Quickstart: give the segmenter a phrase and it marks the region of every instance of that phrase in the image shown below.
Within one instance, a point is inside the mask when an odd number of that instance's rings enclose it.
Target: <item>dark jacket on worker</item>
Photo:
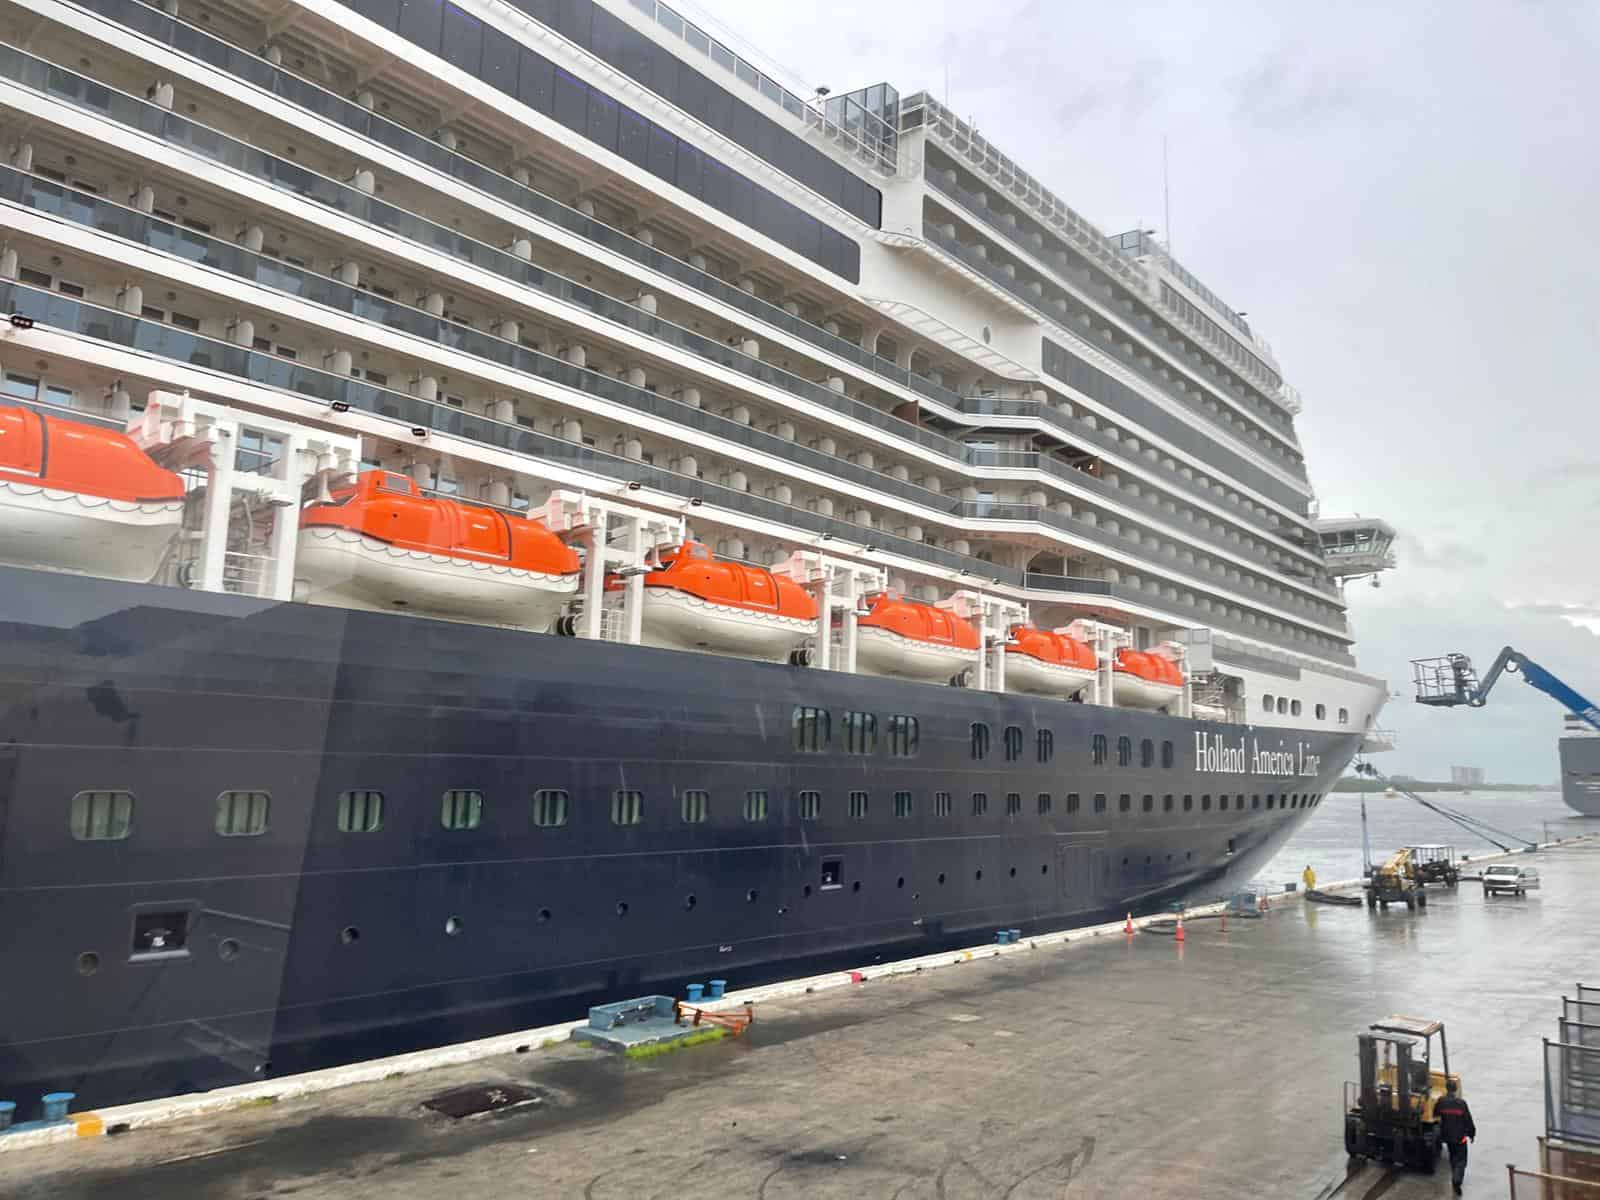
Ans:
[[[1459,1144],[1467,1138],[1475,1138],[1476,1128],[1468,1105],[1462,1097],[1448,1095],[1436,1102],[1434,1110],[1435,1119],[1439,1122],[1442,1142],[1447,1145]]]

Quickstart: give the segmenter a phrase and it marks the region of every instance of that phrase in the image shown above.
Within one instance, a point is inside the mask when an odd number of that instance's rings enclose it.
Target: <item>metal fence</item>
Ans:
[[[1524,1170],[1507,1165],[1510,1200],[1600,1200],[1600,1184],[1558,1176],[1544,1172]]]
[[[1600,1049],[1596,1048],[1595,1039],[1600,1030],[1594,1027],[1573,1029],[1574,1023],[1563,1019],[1561,1026],[1563,1036],[1575,1031],[1590,1044],[1544,1041],[1545,1067],[1546,1132],[1550,1138],[1600,1147]]]

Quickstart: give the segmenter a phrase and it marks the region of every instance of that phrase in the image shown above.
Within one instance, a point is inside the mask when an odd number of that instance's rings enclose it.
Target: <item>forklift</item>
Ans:
[[[1459,865],[1454,846],[1436,845],[1415,845],[1408,847],[1419,884],[1441,884],[1453,890],[1459,883]]]
[[[1386,910],[1391,903],[1404,903],[1409,911],[1426,906],[1428,897],[1411,848],[1401,848],[1383,863],[1371,868],[1364,886],[1366,903],[1369,910],[1381,907]]]
[[[1357,1035],[1360,1083],[1345,1083],[1344,1141],[1347,1154],[1414,1168],[1430,1174],[1435,1171],[1442,1149],[1440,1129],[1434,1114],[1435,1105],[1446,1096],[1446,1080],[1454,1080],[1461,1095],[1461,1077],[1450,1074],[1444,1027],[1441,1022],[1394,1014]],[[1433,1040],[1437,1036],[1441,1061],[1439,1071],[1432,1064]]]

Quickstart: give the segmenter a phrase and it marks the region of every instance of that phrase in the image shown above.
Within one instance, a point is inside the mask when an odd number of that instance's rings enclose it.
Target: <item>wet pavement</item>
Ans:
[[[1563,993],[1588,980],[1600,892],[1600,842],[1566,847],[1518,860],[1541,869],[1543,892],[1524,898],[1485,898],[1476,884],[1432,892],[1424,912],[1286,905],[1260,921],[1191,921],[1185,944],[1154,933],[1054,947],[765,1004],[747,1036],[632,1063],[572,1044],[127,1133],[0,1155],[0,1197],[68,1199],[184,1197],[425,1200],[454,1195],[632,1200],[645,1197],[884,1198],[927,1200],[1137,1197],[1406,1199],[1449,1195],[1447,1170],[1430,1177],[1348,1165],[1342,1146],[1342,1083],[1355,1074],[1355,1031],[1392,1012],[1442,1018],[1480,1130],[1467,1180],[1467,1196],[1506,1196],[1505,1163],[1534,1166],[1543,1120],[1541,1037],[1553,1035]],[[454,1118],[424,1102],[472,1086],[520,1088],[478,1115]]]

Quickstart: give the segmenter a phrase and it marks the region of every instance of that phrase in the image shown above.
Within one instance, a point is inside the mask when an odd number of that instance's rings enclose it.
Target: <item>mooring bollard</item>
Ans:
[[[724,997],[727,981],[720,979],[713,979],[709,981],[709,988],[708,997],[712,1000],[718,1000]]]
[[[11,1126],[14,1116],[16,1106],[15,1102],[7,1101],[0,1101],[0,1131],[4,1131]]]
[[[700,983],[691,983],[686,985],[687,1001],[692,1004],[697,1004],[701,1002],[704,991],[704,984]]]
[[[66,1121],[70,1104],[75,1098],[75,1093],[69,1092],[55,1092],[46,1094],[42,1098],[42,1118],[45,1123],[53,1123]]]

